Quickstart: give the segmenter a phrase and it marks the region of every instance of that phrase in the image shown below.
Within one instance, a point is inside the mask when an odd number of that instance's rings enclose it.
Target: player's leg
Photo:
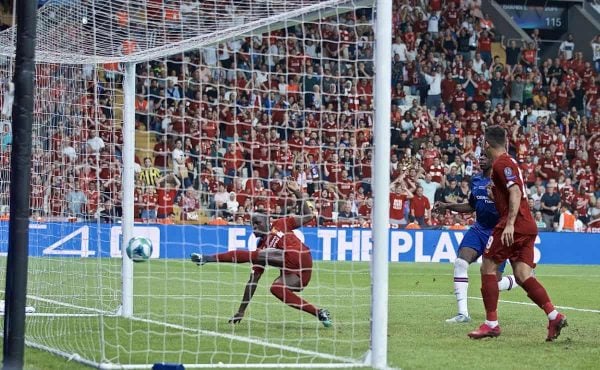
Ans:
[[[478,339],[488,337],[495,337],[499,336],[501,331],[498,323],[497,308],[499,296],[499,290],[497,278],[497,273],[499,264],[507,259],[511,251],[503,246],[501,239],[502,230],[494,229],[493,233],[488,239],[483,256],[483,261],[481,267],[481,289],[482,297],[486,314],[486,320],[479,328],[469,333],[468,336],[474,339]]]
[[[469,333],[468,336],[474,339],[479,339],[487,337],[496,337],[500,335],[501,331],[498,322],[497,311],[497,307],[499,295],[499,291],[496,273],[498,269],[498,263],[494,260],[484,256],[481,268],[481,278],[482,282],[481,291],[486,313],[486,320],[479,328]]]
[[[268,265],[280,268],[282,268],[284,264],[284,253],[282,250],[270,248],[252,251],[244,250],[235,250],[212,255],[205,255],[197,253],[191,253],[191,261],[199,265],[203,265],[206,263],[251,263],[263,265]]]
[[[274,281],[270,289],[271,293],[287,305],[291,307],[308,313],[316,317],[327,327],[331,326],[331,321],[328,310],[320,309],[310,303],[295,293],[296,292],[302,291],[306,283],[300,274],[282,271],[281,276]]]
[[[307,249],[302,251],[292,250],[285,251],[285,261],[280,278],[276,279],[271,288],[271,293],[285,303],[293,307],[309,313],[317,317],[322,322],[325,327],[331,326],[332,324],[329,312],[325,309],[320,309],[306,301],[293,292],[300,292],[309,284],[312,274],[312,257],[309,250]]]
[[[513,247],[517,247],[517,252],[513,258],[512,265],[517,281],[527,293],[528,297],[542,309],[547,315],[549,319],[547,341],[552,341],[558,337],[563,327],[567,326],[566,316],[558,312],[555,308],[545,288],[532,273],[534,264],[533,259],[533,248],[535,239],[535,235],[525,235],[523,236],[515,235],[515,242]]]
[[[503,275],[507,261],[505,261],[499,265],[497,273],[497,277],[498,285],[500,291],[508,291],[514,288],[519,286],[514,275]]]
[[[209,263],[249,263],[256,263],[257,259],[258,259],[259,251],[236,250],[226,252],[212,255],[206,255],[198,253],[192,253],[190,256],[191,261],[195,263],[200,266]]]
[[[446,320],[447,323],[462,323],[471,321],[468,311],[468,268],[471,263],[477,260],[481,253],[476,249],[478,248],[465,245],[465,240],[468,236],[468,232],[459,249],[458,257],[454,260],[454,290],[457,301],[458,311],[458,315]]]

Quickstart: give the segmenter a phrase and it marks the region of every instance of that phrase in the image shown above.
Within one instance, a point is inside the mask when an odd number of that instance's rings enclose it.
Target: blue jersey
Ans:
[[[487,187],[491,180],[489,177],[485,177],[481,175],[474,175],[471,182],[471,193],[469,199],[469,204],[476,210],[476,222],[486,229],[491,229],[495,227],[499,219],[499,214],[496,209],[494,201],[490,199],[487,194]]]

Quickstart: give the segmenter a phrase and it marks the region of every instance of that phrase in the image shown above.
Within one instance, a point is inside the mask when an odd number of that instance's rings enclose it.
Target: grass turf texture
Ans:
[[[368,347],[370,287],[367,263],[316,262],[311,284],[301,295],[310,301],[330,309],[334,322],[333,328],[325,329],[310,315],[288,308],[269,294],[268,287],[277,274],[273,268],[264,276],[243,321],[235,327],[226,322],[236,310],[248,275],[248,266],[240,266],[210,264],[199,268],[187,261],[160,260],[135,265],[135,317],[176,325],[171,327],[146,321],[132,321],[116,317],[104,317],[102,322],[96,317],[28,317],[28,338],[100,361],[100,346],[104,345],[106,356],[110,361],[125,363],[184,362],[224,363],[328,362],[315,356],[267,347],[253,340],[249,343],[208,335],[198,329],[247,338],[251,337],[317,352],[358,359]],[[474,322],[467,324],[446,324],[444,320],[454,315],[456,308],[452,285],[452,264],[415,264],[395,263],[390,265],[389,330],[389,365],[406,369],[425,368],[490,369],[595,368],[600,354],[599,313],[565,309],[570,324],[555,343],[545,343],[547,321],[539,308],[529,305],[529,300],[521,289],[501,293],[499,309],[500,322],[503,332],[499,338],[476,341],[467,338],[467,332],[478,326],[484,318],[479,289],[478,267],[472,265],[469,308]],[[30,294],[83,306],[107,309],[118,302],[118,260],[68,259],[32,259],[30,263]],[[600,280],[600,266],[558,266],[540,265],[536,271],[538,277],[547,288],[556,305],[595,310],[600,309],[600,296],[596,293]],[[26,354],[26,369],[77,369],[85,367],[28,347]],[[34,300],[28,300],[40,312],[76,313],[80,310]],[[104,331],[105,341],[100,344],[100,328]]]

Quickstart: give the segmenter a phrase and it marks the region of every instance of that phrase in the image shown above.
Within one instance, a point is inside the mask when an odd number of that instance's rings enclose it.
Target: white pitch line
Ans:
[[[26,313],[27,318],[28,317],[49,317],[53,318],[58,317],[98,317],[101,315],[99,314],[91,314],[77,313],[73,314],[65,313],[47,313],[37,312],[35,313]]]
[[[445,297],[450,298],[456,297],[452,294],[390,294],[389,297],[407,298],[411,297],[416,298],[441,298]],[[594,309],[582,308],[567,306],[554,306],[560,309],[581,312],[600,313],[600,309]],[[518,301],[504,300],[500,299],[499,302],[504,303],[520,305],[531,306],[537,306],[536,304],[529,302],[522,302]],[[467,298],[477,300],[482,300],[482,297],[476,297],[470,296]]]
[[[159,325],[171,328],[219,337],[227,339],[240,341],[246,343],[263,345],[264,346],[311,356],[320,357],[326,359],[348,363],[357,365],[364,364],[354,359],[327,354],[303,349],[295,347],[267,342],[258,338],[243,337],[235,335],[215,332],[199,329],[188,328],[183,326],[154,320],[135,317],[131,317],[132,321],[137,321]]]
[[[566,306],[555,306],[555,308],[572,311],[583,312],[596,313],[600,313],[600,309],[593,309],[581,308]],[[536,303],[526,302],[515,301],[503,300],[499,300],[499,302],[504,303],[514,304],[518,305],[533,306],[537,307]],[[482,298],[480,297],[467,297],[470,299],[482,300]]]
[[[206,335],[244,342],[252,344],[258,344],[266,347],[318,357],[329,360],[343,362],[357,366],[363,363],[354,359],[322,353],[290,346],[273,343],[265,341],[259,338],[253,338],[240,336],[200,329],[187,328],[183,326],[160,321],[136,317],[128,318],[134,321],[144,322],[180,330],[193,332]],[[95,312],[101,314],[115,316],[114,312],[105,311],[93,308],[75,305],[36,296],[31,295],[27,295],[28,298],[48,303],[53,303],[65,307],[87,311]]]

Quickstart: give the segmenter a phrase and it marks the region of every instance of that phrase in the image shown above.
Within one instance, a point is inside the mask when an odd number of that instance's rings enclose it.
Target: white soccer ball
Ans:
[[[126,250],[127,256],[135,262],[142,262],[146,261],[150,258],[152,254],[153,248],[151,240],[142,236],[138,236],[131,239],[128,244]]]

